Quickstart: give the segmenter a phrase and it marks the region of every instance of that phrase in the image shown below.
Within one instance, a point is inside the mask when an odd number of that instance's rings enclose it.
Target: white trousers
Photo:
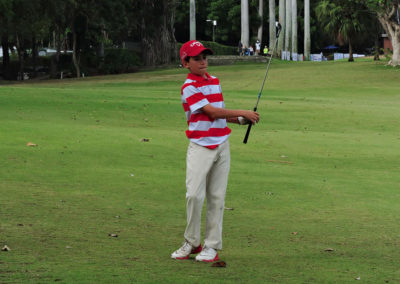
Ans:
[[[205,198],[207,199],[207,206],[204,245],[218,250],[222,249],[222,228],[224,208],[224,204],[230,167],[230,147],[228,139],[217,148],[213,150],[200,146],[190,141],[187,153],[186,187],[187,189],[186,197],[187,203],[187,224],[184,236],[188,242],[197,247],[201,242],[200,234],[201,230],[201,219],[203,203]]]

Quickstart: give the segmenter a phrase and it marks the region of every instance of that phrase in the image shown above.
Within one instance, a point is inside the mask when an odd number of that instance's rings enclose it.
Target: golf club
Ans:
[[[262,94],[263,89],[268,73],[271,61],[274,54],[274,52],[278,42],[279,36],[281,30],[281,26],[279,22],[276,22],[276,38],[274,46],[269,60],[264,78],[264,79],[261,86],[260,92],[259,92],[256,104],[254,108],[254,111],[257,111],[258,104]],[[245,144],[247,143],[250,132],[251,131],[252,123],[249,124],[243,143]]]

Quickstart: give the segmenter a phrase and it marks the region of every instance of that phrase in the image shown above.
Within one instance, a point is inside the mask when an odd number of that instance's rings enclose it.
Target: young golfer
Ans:
[[[181,99],[188,123],[186,134],[190,142],[187,151],[186,188],[187,225],[184,234],[185,240],[182,247],[172,253],[171,257],[175,259],[188,259],[191,254],[199,254],[194,258],[198,261],[211,262],[219,260],[217,251],[222,249],[222,227],[224,204],[230,166],[230,148],[228,139],[231,131],[227,126],[227,122],[242,124],[255,123],[259,121],[259,114],[253,111],[245,110],[229,110],[224,108],[224,102],[220,84],[217,78],[207,73],[208,62],[206,56],[213,53],[211,49],[205,48],[199,41],[194,40],[184,43],[180,51],[180,56],[183,66],[190,71],[181,89]],[[200,228],[201,224],[201,215],[203,204],[205,198],[207,198],[207,208],[204,241],[204,247],[201,246]]]

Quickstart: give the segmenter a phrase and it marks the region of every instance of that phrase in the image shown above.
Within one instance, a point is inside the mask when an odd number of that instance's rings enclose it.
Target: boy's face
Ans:
[[[188,69],[189,69],[191,73],[202,77],[206,77],[205,74],[207,72],[208,62],[206,56],[207,55],[202,53],[197,56],[191,57],[190,57],[189,61],[184,61],[184,62],[183,66]]]

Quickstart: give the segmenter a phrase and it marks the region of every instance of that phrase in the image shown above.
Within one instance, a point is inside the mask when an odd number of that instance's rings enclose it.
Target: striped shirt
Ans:
[[[205,114],[202,110],[203,107],[209,104],[217,108],[225,108],[221,87],[217,78],[206,73],[207,79],[193,74],[189,73],[181,89],[181,98],[186,117],[188,124],[188,130],[186,130],[186,134],[190,141],[210,149],[214,149],[227,140],[231,132],[227,125],[226,119],[212,119]]]

